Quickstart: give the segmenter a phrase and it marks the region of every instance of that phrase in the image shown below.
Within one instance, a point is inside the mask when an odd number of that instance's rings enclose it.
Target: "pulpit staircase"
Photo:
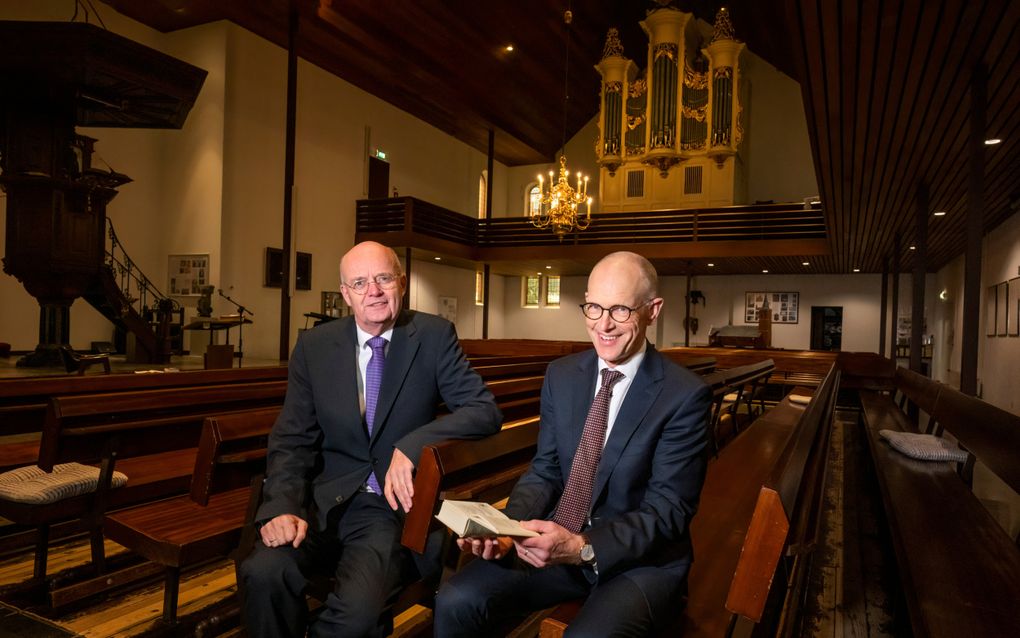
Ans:
[[[164,295],[130,258],[117,236],[112,221],[106,218],[107,241],[104,253],[104,263],[82,297],[118,328],[133,336],[134,347],[128,347],[128,357],[130,361],[150,363],[167,363],[175,352],[174,341],[180,337],[183,320],[183,310],[179,302]]]

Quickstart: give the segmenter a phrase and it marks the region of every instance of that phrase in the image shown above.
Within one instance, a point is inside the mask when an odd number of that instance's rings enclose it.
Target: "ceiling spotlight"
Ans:
[[[801,265],[805,266],[809,266],[811,262],[805,261],[801,263],[803,264]]]
[[[552,268],[552,266],[550,265],[548,265],[544,267],[548,270]]]
[[[912,245],[910,247],[909,245],[909,250],[916,250],[916,246]]]
[[[437,256],[433,258],[435,259],[433,260],[437,261],[441,261],[441,257]]]
[[[999,138],[991,138],[984,141],[985,145],[996,145],[1001,143],[1003,141]]]
[[[504,51],[509,53],[514,51],[514,45],[512,44],[508,44],[504,47]]]
[[[860,272],[860,270],[859,268],[855,268],[854,267],[853,272],[858,273]]]
[[[934,216],[939,217],[944,216],[946,215],[946,211],[942,210],[944,211],[937,211],[933,213]]]
[[[713,267],[716,265],[713,263],[708,263],[707,266],[709,267]]]
[[[764,269],[763,268],[762,273],[767,273],[769,272],[768,269]]]

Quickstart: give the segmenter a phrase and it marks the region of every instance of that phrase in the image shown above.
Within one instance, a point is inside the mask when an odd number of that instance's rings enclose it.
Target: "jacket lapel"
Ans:
[[[644,420],[645,416],[661,390],[663,373],[661,358],[649,343],[644,358],[619,411],[603,451],[593,486],[592,499],[593,504],[606,485],[620,457],[634,433]]]
[[[341,406],[340,417],[343,423],[362,423],[362,418],[360,408],[360,400],[347,400],[348,396],[357,399],[359,395],[358,384],[358,373],[357,335],[354,320],[344,320],[338,331],[334,340],[337,355],[326,357],[324,362],[332,368],[320,377],[330,383],[335,383],[336,387],[324,396],[332,396],[335,392],[344,399],[338,402]]]
[[[416,335],[416,329],[409,313],[403,312],[394,327],[392,338],[387,355],[376,411],[372,437],[372,441],[377,439],[381,430],[385,427],[386,421],[409,371],[420,344]]]

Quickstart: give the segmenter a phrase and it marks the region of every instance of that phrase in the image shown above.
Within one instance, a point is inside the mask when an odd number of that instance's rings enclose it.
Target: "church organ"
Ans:
[[[660,8],[650,12],[641,25],[649,39],[645,70],[640,72],[636,63],[626,57],[616,29],[609,30],[601,61],[596,67],[602,77],[599,125],[600,136],[595,148],[600,167],[600,201],[603,212],[725,206],[743,202],[744,176],[741,154],[743,108],[746,102],[747,82],[741,77],[740,54],[746,45],[736,40],[727,9],[718,11],[710,40],[702,47],[705,39],[692,15],[672,8]]]

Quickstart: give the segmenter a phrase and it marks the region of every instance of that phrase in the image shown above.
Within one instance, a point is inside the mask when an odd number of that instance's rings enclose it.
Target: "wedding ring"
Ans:
[[[526,556],[530,554],[528,549],[524,549],[523,552],[524,555]]]

